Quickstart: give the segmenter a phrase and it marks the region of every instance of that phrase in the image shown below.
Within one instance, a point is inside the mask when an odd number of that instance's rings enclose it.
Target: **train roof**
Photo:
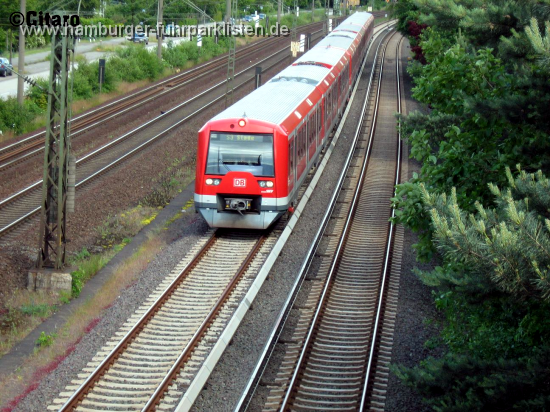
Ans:
[[[305,62],[313,62],[325,64],[331,67],[335,66],[340,61],[352,42],[352,39],[336,38],[338,39],[332,38],[332,40],[327,42],[322,46],[318,45],[302,56],[293,63],[298,65]]]
[[[330,70],[324,66],[314,65],[306,64],[308,65],[293,65],[286,68],[281,72],[272,78],[269,82],[288,81],[302,81],[303,79],[307,79],[307,82],[312,84],[317,85],[326,77]]]
[[[213,118],[212,121],[228,118],[239,118],[244,117],[279,124],[293,112],[315,88],[312,83],[294,80],[289,81],[271,81],[251,93]]]
[[[284,120],[300,106],[324,80],[327,86],[326,78],[331,71],[340,69],[331,69],[341,61],[357,36],[349,31],[343,31],[337,34],[333,32],[300,58],[292,65],[286,68],[269,81],[214,117],[211,121],[245,117],[275,124],[282,124]],[[361,28],[371,17],[371,13],[355,13],[343,23],[347,27],[351,21],[357,33]]]
[[[367,12],[358,12],[349,16],[343,23],[346,24],[356,24],[362,26],[363,26],[366,21],[372,16],[372,14]]]

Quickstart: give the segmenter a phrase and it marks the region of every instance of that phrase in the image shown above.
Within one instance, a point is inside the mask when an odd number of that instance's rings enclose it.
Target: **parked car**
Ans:
[[[262,13],[260,13],[259,16],[260,19],[265,19],[266,18],[266,14]]]
[[[13,75],[12,69],[13,69],[12,65],[10,64],[8,59],[0,57],[0,75],[5,78],[8,74],[9,76]]]
[[[244,17],[244,20],[247,22],[249,22],[253,20],[252,16],[247,15],[247,16]]]
[[[143,33],[136,32],[133,36],[129,36],[128,35],[127,40],[131,41],[135,43],[144,43],[146,46],[148,43],[148,37]]]

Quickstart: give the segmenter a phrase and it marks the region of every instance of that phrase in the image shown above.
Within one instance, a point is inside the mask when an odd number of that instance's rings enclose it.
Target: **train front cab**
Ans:
[[[286,158],[277,154],[282,152],[277,146],[279,130],[268,123],[244,118],[207,123],[199,133],[199,140],[194,200],[196,208],[211,227],[265,229],[274,223],[288,208],[286,181],[276,178],[281,173],[277,160]],[[287,166],[284,160],[285,171]]]

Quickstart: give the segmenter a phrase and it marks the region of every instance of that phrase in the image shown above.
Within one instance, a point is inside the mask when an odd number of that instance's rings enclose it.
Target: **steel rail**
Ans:
[[[309,269],[327,226],[340,194],[341,188],[345,180],[358,140],[361,128],[357,126],[352,145],[345,162],[337,184],[319,228],[302,264],[295,282],[276,320],[271,333],[257,362],[254,370],[234,410],[235,411],[246,411],[274,350],[275,344],[282,332],[302,284],[305,277]],[[372,85],[378,53],[381,45],[384,41],[387,33],[382,37],[376,49],[370,76],[358,123],[361,126],[366,115],[366,107],[368,103]],[[358,78],[359,80],[363,72],[373,40],[369,46],[362,63]],[[385,27],[381,27],[380,34],[393,23],[388,23]],[[357,81],[352,94],[356,92],[359,86],[359,81]]]
[[[178,74],[146,88],[108,103],[102,106],[93,109],[77,116],[73,118],[70,122],[76,121],[109,107],[120,103],[142,93],[158,87],[173,80],[185,75],[194,73],[196,71],[210,64],[228,58],[224,55],[189,69],[184,72]],[[31,136],[0,148],[0,154],[15,146],[21,145],[21,144],[33,139],[45,133],[45,131],[41,131]],[[261,43],[269,39],[262,39]],[[250,47],[258,42],[249,45]]]
[[[394,229],[394,224],[392,220],[395,216],[395,210],[393,207],[391,211],[390,225],[386,249],[378,302],[376,316],[374,324],[368,362],[365,372],[365,379],[360,407],[360,411],[365,410],[369,390],[370,378],[372,371],[378,338],[378,330],[381,322],[382,310],[384,303],[386,281],[388,277],[388,272],[391,262],[391,258],[393,249]],[[396,47],[396,71],[397,93],[398,98],[397,107],[398,113],[401,114],[401,89],[400,78],[399,51],[403,38],[402,36]],[[400,182],[400,178],[402,150],[400,126],[398,123],[398,135],[397,133],[398,145],[394,187]],[[394,188],[394,197],[397,191]]]
[[[91,180],[111,169],[129,157],[148,146],[171,130],[192,118],[220,100],[226,95],[224,93],[185,117],[181,119],[167,128],[117,159],[76,184],[76,188],[80,187]],[[98,155],[110,147],[115,144],[120,143],[121,139],[126,139],[133,134],[155,121],[212,90],[223,85],[226,81],[222,81],[194,97],[162,114],[133,130],[78,160],[76,165]],[[36,189],[42,184],[42,179],[28,187],[4,200],[0,201],[0,210],[10,203]],[[37,207],[23,216],[17,219],[0,230],[0,237],[4,235],[40,211],[40,207]],[[285,52],[288,46],[274,53],[260,62],[263,62],[272,58],[278,54]],[[242,87],[255,79],[251,77],[235,87],[237,89]],[[288,57],[285,56],[269,66],[266,70],[270,69],[277,65]],[[252,69],[255,66],[251,66],[235,74],[238,76]]]
[[[132,328],[118,343],[101,363],[88,377],[71,396],[59,410],[59,412],[65,412],[74,410],[87,394],[108,370],[131,342],[136,338],[187,277],[193,268],[195,268],[216,242],[220,235],[220,231],[216,231],[194,257],[149,308]],[[153,410],[177,375],[183,364],[191,354],[212,322],[218,314],[222,307],[229,297],[265,241],[266,235],[262,234],[239,268],[193,336],[191,340],[185,347],[166,376],[157,388],[149,401],[143,409],[143,411]]]
[[[359,197],[361,193],[369,161],[376,125],[380,95],[380,90],[382,81],[383,65],[387,43],[385,43],[381,59],[378,84],[375,101],[373,116],[367,149],[362,164],[361,171],[341,237],[339,241],[326,278],[324,286],[305,340],[297,363],[281,406],[281,410],[285,410],[292,398],[297,381],[303,365],[320,317],[322,310],[325,305],[331,284],[348,236],[350,227],[356,210]],[[361,130],[362,124],[360,124],[357,130]]]
[[[202,77],[222,68],[228,56],[224,55],[151,86],[73,118],[70,123],[75,122],[75,130],[70,135],[74,137],[106,121],[132,110],[141,105],[158,98]],[[41,136],[45,135],[45,130],[11,144],[0,148],[0,171],[20,162],[41,152],[43,147],[31,151],[9,162],[1,163],[6,159],[42,144]],[[254,53],[268,41],[277,41],[279,37],[270,37],[257,41],[238,50],[237,60],[242,59]],[[28,148],[22,147],[24,143],[33,141],[38,140]],[[306,27],[321,24],[316,22],[301,27]],[[121,105],[123,109],[115,111],[117,105]],[[320,29],[311,33],[313,34],[320,33]],[[84,126],[78,125],[79,121],[84,123]],[[86,122],[94,122],[87,125]],[[10,150],[16,153],[10,154]],[[103,110],[107,113],[102,114]]]
[[[262,246],[265,243],[266,237],[264,233],[257,242],[253,249],[248,256],[216,302],[214,306],[190,341],[180,355],[166,376],[157,388],[148,402],[141,412],[154,411],[173,381],[177,376],[183,365],[190,356],[192,352],[196,347],[209,326],[213,321],[233,291],[235,287],[246,271]]]
[[[154,317],[155,313],[160,307],[172,294],[186,277],[190,270],[197,265],[200,260],[213,245],[218,237],[218,232],[214,232],[211,237],[199,251],[195,257],[179,274],[143,315],[140,319],[116,346],[112,350],[109,354],[79,388],[60,409],[59,412],[72,410],[76,408],[81,399],[93,386],[102,375],[106,369],[113,364],[123,351],[126,346],[130,344],[150,320]]]

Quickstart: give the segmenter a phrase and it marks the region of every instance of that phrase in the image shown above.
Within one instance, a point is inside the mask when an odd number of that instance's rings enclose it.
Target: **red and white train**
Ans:
[[[219,114],[205,124],[199,132],[194,199],[196,210],[200,212],[211,227],[219,227],[265,229],[295,204],[299,188],[311,167],[316,161],[345,104],[356,78],[373,32],[374,18],[370,13],[355,13],[344,21],[314,47],[265,84]]]

